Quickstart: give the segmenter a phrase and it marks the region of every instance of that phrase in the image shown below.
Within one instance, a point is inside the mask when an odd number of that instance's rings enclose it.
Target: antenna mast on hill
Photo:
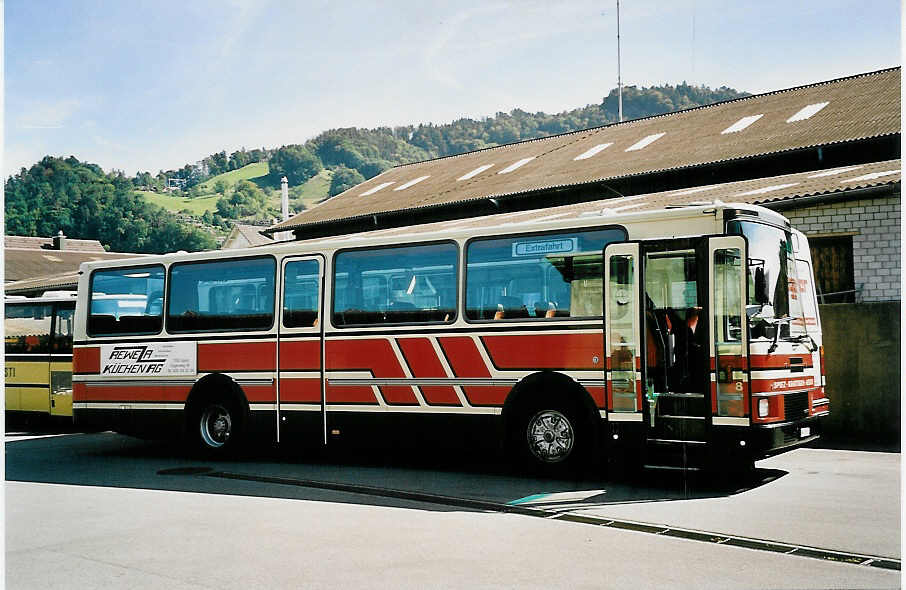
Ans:
[[[621,59],[620,36],[620,1],[616,0],[617,16],[617,33],[618,73],[618,116],[619,122],[623,122],[622,95],[621,72]]]

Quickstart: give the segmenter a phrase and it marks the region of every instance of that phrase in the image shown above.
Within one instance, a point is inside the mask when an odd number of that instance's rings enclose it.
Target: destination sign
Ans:
[[[536,241],[514,242],[512,245],[512,256],[516,257],[539,256],[575,252],[578,250],[578,238],[565,238],[561,239]]]

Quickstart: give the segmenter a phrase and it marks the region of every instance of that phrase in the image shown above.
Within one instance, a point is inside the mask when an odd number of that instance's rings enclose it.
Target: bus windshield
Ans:
[[[746,236],[748,243],[748,256],[747,273],[748,287],[747,310],[750,320],[750,334],[753,339],[773,339],[776,328],[780,330],[779,338],[789,338],[791,314],[801,317],[802,313],[801,306],[796,302],[791,302],[790,283],[796,284],[797,269],[792,250],[791,232],[762,223],[743,221],[731,221],[728,225],[728,234]]]

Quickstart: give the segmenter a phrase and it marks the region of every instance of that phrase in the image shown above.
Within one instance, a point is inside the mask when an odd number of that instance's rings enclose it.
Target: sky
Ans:
[[[5,0],[4,5],[4,176],[9,176],[49,155],[69,156],[130,174],[179,168],[216,152],[301,143],[330,128],[442,123],[465,117],[480,118],[516,108],[553,113],[598,103],[617,85],[616,1],[498,2],[494,0],[416,1],[166,0]],[[647,86],[683,82],[760,93],[901,65],[900,8],[899,0],[757,0],[621,0],[620,23],[623,85]]]

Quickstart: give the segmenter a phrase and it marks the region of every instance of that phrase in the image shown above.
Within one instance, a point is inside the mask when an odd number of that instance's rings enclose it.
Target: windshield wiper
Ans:
[[[768,354],[773,353],[779,345],[780,329],[781,324],[789,323],[795,318],[789,316],[778,318],[762,318],[767,324],[774,327],[774,334],[772,343],[768,350]]]
[[[803,334],[796,336],[793,340],[799,343],[807,344],[809,349],[810,353],[818,349],[818,345],[814,340],[809,334]]]

